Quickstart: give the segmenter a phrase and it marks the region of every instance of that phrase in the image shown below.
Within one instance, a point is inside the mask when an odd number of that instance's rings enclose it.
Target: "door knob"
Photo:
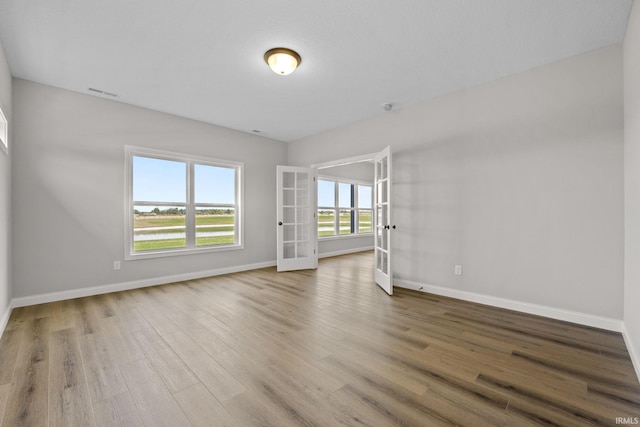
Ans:
[[[395,230],[396,229],[396,225],[394,225],[391,227]]]
[[[283,222],[281,221],[277,223],[279,224],[277,225],[282,226],[283,224]]]

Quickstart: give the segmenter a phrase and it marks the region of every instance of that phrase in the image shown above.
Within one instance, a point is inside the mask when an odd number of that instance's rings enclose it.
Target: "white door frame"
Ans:
[[[371,153],[337,160],[325,162],[320,163],[311,165],[312,168],[319,169],[347,165],[355,163],[364,162],[368,161],[373,162],[376,156],[380,153],[376,152],[377,153]]]
[[[386,148],[379,152],[371,153],[342,159],[314,164],[310,167],[320,169],[340,166],[367,161],[374,162],[383,153],[387,152],[390,157],[391,151],[388,145]],[[374,276],[377,284],[381,286],[391,296],[393,289],[393,280],[390,261],[390,245],[388,248],[387,266],[388,270],[383,276],[377,269],[377,260],[379,255],[374,243],[374,249],[376,261],[374,265]],[[376,241],[376,208],[374,203],[372,211],[374,238],[374,242]],[[395,225],[393,225],[389,222],[390,228],[385,230],[387,233],[387,242],[390,242],[391,229],[395,229]],[[390,222],[391,207],[389,203],[388,218]],[[391,173],[391,161],[389,163],[389,173]],[[374,177],[374,195],[375,193],[375,175]],[[388,187],[390,197],[391,186]]]

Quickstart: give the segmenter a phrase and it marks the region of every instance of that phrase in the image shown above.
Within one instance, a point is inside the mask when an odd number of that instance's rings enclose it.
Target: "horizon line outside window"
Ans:
[[[234,162],[133,147],[127,147],[128,206],[126,215],[127,233],[125,259],[133,259],[177,255],[207,251],[237,249],[242,248],[241,182],[242,164]]]
[[[371,223],[373,210],[372,209],[372,185],[343,181],[338,179],[320,178],[318,182],[318,237],[321,238],[372,233],[372,227]]]

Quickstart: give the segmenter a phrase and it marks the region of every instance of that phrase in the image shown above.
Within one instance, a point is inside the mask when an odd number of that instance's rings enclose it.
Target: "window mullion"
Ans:
[[[351,197],[350,204],[350,234],[354,234],[355,232],[355,221],[354,217],[355,211],[355,198],[354,200],[355,194],[355,185],[351,183],[350,188],[350,199]]]
[[[243,167],[242,163],[200,158],[189,158],[190,156],[137,147],[126,146],[125,151],[126,155],[127,207],[126,212],[125,259],[139,259],[188,254],[197,251],[218,251],[242,248],[242,211],[241,201],[242,193],[241,184]],[[210,185],[210,174],[222,174],[226,180],[226,186],[222,191],[234,190],[233,201],[228,196],[223,203],[212,203],[216,196],[211,197],[211,188],[203,188],[206,202],[196,205],[196,172],[200,178],[200,164],[214,168],[205,170],[201,184]],[[198,211],[205,215],[207,209],[219,209],[232,211],[235,220],[230,222],[230,218],[197,216]],[[139,171],[141,182],[138,192],[140,200],[134,200],[136,161],[141,158]],[[168,185],[167,191],[161,191],[164,178],[171,179],[174,184],[179,181],[185,187]],[[161,198],[173,199],[174,201],[152,201]],[[229,171],[223,168],[235,170],[235,176],[230,176]],[[202,225],[201,233],[197,236],[198,224]],[[163,174],[164,167],[168,172],[162,179],[158,178]],[[213,214],[220,214],[228,216],[226,212],[213,212]],[[228,232],[234,230],[233,236]],[[140,211],[137,215],[136,208]]]
[[[239,169],[235,169],[235,178],[234,182],[235,186],[234,190],[235,194],[234,219],[234,240],[237,242],[241,241],[241,234],[243,231],[240,226],[241,221],[239,208],[241,201],[241,192],[242,178],[240,175]]]
[[[195,246],[195,206],[194,202],[195,188],[194,170],[195,166],[193,161],[187,161],[186,193],[187,197],[186,210],[186,244],[187,248],[194,248]]]
[[[353,228],[352,233],[359,233],[359,210],[358,199],[359,195],[358,191],[358,185],[353,184],[352,187],[352,195],[353,193],[352,204],[353,209],[352,212],[352,220]]]
[[[339,197],[339,184],[336,180],[334,183],[334,235],[340,235],[340,220]]]

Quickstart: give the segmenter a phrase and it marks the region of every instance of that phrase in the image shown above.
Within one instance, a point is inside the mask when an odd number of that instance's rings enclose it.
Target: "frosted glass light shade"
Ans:
[[[265,61],[273,72],[279,75],[289,75],[301,64],[301,58],[299,54],[291,49],[283,48],[274,48],[266,52],[264,56]]]

